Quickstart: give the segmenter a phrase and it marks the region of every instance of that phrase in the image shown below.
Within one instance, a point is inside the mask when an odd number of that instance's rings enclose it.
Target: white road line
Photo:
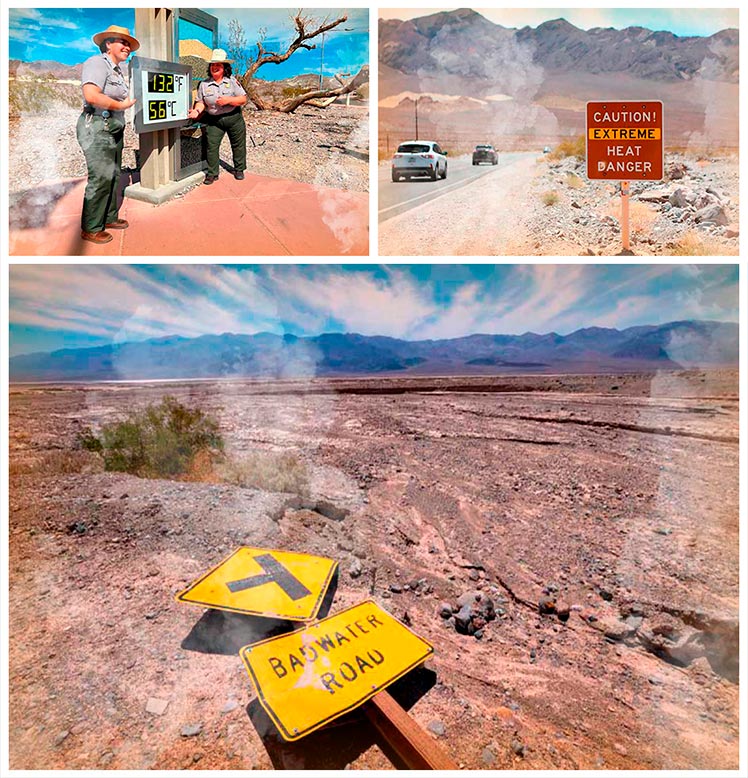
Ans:
[[[442,188],[439,195],[433,196],[433,193],[426,193],[377,211],[380,215],[388,211],[392,210],[428,197],[431,197],[431,201],[438,199],[454,190],[463,186],[488,174],[489,173],[483,173],[470,178],[466,179],[451,185],[448,187]],[[487,171],[490,172],[496,172],[501,168],[497,168],[497,171]]]

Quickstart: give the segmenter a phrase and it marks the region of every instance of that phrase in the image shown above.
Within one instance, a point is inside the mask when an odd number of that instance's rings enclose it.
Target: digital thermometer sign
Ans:
[[[153,73],[147,72],[148,91],[151,93],[175,93],[175,75],[172,73]]]
[[[153,132],[159,130],[185,126],[189,121],[187,114],[192,103],[191,84],[191,67],[177,63],[134,57],[131,64],[131,84],[134,89],[135,104],[134,127],[137,133]]]

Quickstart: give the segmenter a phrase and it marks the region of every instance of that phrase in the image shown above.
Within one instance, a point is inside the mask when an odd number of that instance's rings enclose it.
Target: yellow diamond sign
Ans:
[[[292,552],[250,547],[241,547],[175,596],[177,600],[232,612],[297,621],[306,621],[316,617],[337,565],[336,561],[327,558]]]
[[[294,632],[243,647],[240,653],[262,706],[276,725],[284,739],[291,741],[306,735],[363,703],[426,659],[433,651],[433,647],[372,601],[366,601]]]

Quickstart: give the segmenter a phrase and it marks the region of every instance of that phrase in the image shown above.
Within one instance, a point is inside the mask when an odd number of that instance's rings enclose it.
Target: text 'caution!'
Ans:
[[[367,601],[290,634],[270,639],[242,648],[240,652],[261,704],[286,740],[296,740],[360,705],[425,660],[433,651],[433,647],[372,601]]]
[[[306,621],[316,617],[338,563],[327,558],[285,551],[247,547],[241,547],[177,595],[177,600],[233,612],[294,621]]]

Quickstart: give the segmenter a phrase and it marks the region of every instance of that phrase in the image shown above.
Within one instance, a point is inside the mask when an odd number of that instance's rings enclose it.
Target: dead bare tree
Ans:
[[[330,22],[328,17],[320,21],[300,10],[291,18],[295,29],[295,36],[284,52],[267,50],[265,46],[267,35],[264,29],[260,30],[256,45],[257,53],[253,58],[248,58],[244,49],[246,42],[244,32],[238,21],[234,20],[230,23],[230,39],[228,45],[229,52],[244,72],[239,78],[250,100],[260,110],[272,110],[289,113],[310,100],[332,98],[353,92],[367,82],[369,77],[368,65],[362,67],[356,76],[345,83],[336,75],[336,80],[342,85],[332,89],[321,89],[304,93],[279,102],[271,101],[260,95],[255,83],[256,72],[266,64],[279,64],[287,60],[299,49],[314,50],[316,45],[307,42],[332,30],[347,21],[347,14]]]

